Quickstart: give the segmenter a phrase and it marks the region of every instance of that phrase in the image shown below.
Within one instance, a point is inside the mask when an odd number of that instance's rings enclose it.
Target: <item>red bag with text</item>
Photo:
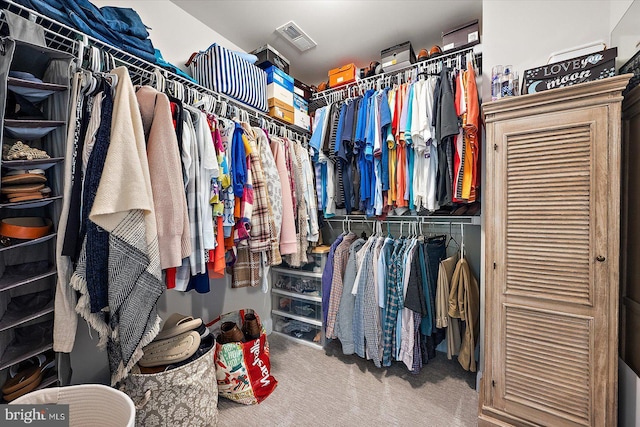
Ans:
[[[215,360],[216,374],[219,395],[228,399],[247,405],[259,403],[267,397],[275,389],[277,382],[270,372],[269,348],[266,333],[260,322],[258,315],[252,310],[244,309],[222,315],[207,325],[216,338]],[[259,328],[259,334],[250,335],[242,333],[245,325],[245,315],[253,321],[253,314]]]

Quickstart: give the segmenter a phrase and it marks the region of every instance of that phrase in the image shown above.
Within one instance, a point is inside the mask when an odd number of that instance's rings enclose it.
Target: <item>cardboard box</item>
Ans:
[[[411,43],[408,41],[385,49],[381,51],[381,64],[384,72],[390,72],[407,67],[416,62],[416,56]]]
[[[561,87],[569,86],[585,82],[611,77],[616,75],[615,66],[615,59],[617,55],[617,47],[563,61],[545,65],[532,69],[526,70],[523,75],[522,89],[521,94],[530,94]]]
[[[294,79],[283,71],[276,67],[272,66],[265,70],[267,74],[267,84],[277,83],[285,88],[289,91],[293,92],[294,88]]]
[[[308,101],[296,93],[294,93],[294,99],[293,106],[295,111],[300,111],[306,114],[308,114]]]
[[[286,108],[282,108],[278,106],[274,106],[269,108],[269,116],[279,119],[290,124],[294,124],[294,112],[292,107],[288,109]]]
[[[270,45],[266,44],[266,45],[260,47],[249,53],[257,56],[258,59],[254,65],[258,66],[260,68],[265,70],[270,67],[274,66],[278,68],[284,72],[288,74],[290,64],[289,60],[282,55]]]
[[[329,80],[329,86],[332,88],[336,87],[353,82],[356,78],[356,73],[357,69],[355,64],[351,63],[346,65],[342,67],[333,69],[328,72]]]
[[[283,103],[293,109],[293,90],[287,90],[286,88],[275,82],[267,85],[267,93],[268,103],[270,98],[275,98]]]
[[[294,109],[296,108],[291,104],[288,104],[285,102],[276,98],[269,98],[268,101],[268,108],[277,107],[287,110]]]
[[[479,28],[478,19],[465,24],[442,33],[442,50],[445,51],[474,45],[480,43],[479,32]]]
[[[308,131],[310,131],[310,116],[306,113],[305,113],[300,110],[296,109],[294,111],[294,122],[293,124]]]

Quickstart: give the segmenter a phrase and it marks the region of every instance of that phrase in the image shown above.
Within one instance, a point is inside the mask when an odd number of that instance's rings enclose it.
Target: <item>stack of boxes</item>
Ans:
[[[310,132],[310,118],[308,112],[308,102],[311,96],[310,88],[303,83],[297,80],[294,80],[294,122],[293,124]]]
[[[272,66],[265,70],[267,73],[267,95],[269,111],[269,115],[291,124],[294,124],[294,79],[276,66]]]
[[[311,88],[298,80],[294,80],[289,74],[289,61],[276,50],[268,44],[250,52],[258,57],[255,65],[267,72],[267,95],[269,111],[269,116],[276,118],[310,131],[310,118],[308,114],[308,103],[311,97]]]

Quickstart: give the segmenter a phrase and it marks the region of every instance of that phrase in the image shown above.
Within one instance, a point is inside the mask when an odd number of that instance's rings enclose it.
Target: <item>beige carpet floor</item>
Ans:
[[[377,369],[371,361],[364,360],[355,355],[343,356],[339,340],[328,343],[324,350],[313,349],[272,333],[269,337],[271,355],[272,373],[278,382],[276,390],[260,404],[251,406],[241,405],[223,398],[219,402],[219,427],[242,426],[254,427],[287,426],[313,427],[318,426],[421,426],[446,427],[475,426],[478,402],[478,396],[475,390],[475,374],[464,371],[456,360],[447,360],[446,354],[440,353],[416,375],[409,373],[403,364],[396,362],[389,368]]]

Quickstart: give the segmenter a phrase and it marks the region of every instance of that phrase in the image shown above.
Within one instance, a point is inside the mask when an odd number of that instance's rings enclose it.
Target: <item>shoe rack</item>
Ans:
[[[54,299],[57,273],[56,266],[56,241],[58,221],[62,208],[63,181],[69,93],[69,67],[72,55],[11,38],[1,38],[0,44],[0,97],[0,112],[2,116],[2,142],[5,149],[0,161],[2,181],[0,185],[0,221],[10,218],[33,217],[51,225],[43,236],[18,239],[0,235],[0,386],[10,378],[12,372],[23,370],[28,360],[36,360],[35,356],[52,357]],[[29,183],[24,198],[9,197],[16,189],[8,177],[25,172],[47,177],[43,189],[39,189],[42,179],[37,186]],[[59,354],[52,368],[42,370],[37,379],[39,383],[29,388],[37,389],[67,382],[71,372],[61,372],[57,365],[61,359]],[[7,156],[7,150],[19,141],[27,145],[15,156]],[[34,149],[45,151],[49,158],[33,158]],[[25,92],[33,102],[23,104]]]
[[[323,348],[325,343],[324,334],[322,306],[322,273],[326,260],[326,254],[312,254],[312,262],[299,268],[275,267],[271,269],[271,281],[273,333],[280,335],[315,348]]]

